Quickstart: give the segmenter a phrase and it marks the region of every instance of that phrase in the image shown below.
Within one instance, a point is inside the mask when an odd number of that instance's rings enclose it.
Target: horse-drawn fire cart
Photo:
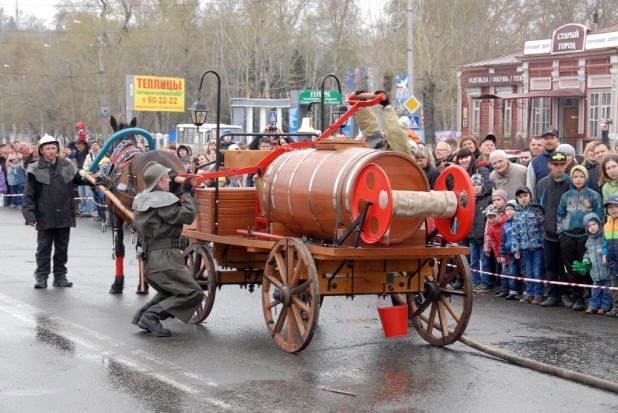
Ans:
[[[221,177],[255,173],[255,188],[197,188],[194,195],[201,204],[197,220],[182,233],[192,242],[185,252],[187,264],[204,290],[204,301],[191,320],[195,323],[203,322],[213,309],[217,288],[232,284],[261,289],[263,313],[269,332],[279,347],[288,352],[299,352],[309,344],[315,331],[323,298],[329,296],[378,295],[396,293],[406,296],[411,319],[419,334],[432,345],[449,345],[463,334],[471,315],[472,295],[469,266],[465,257],[469,249],[456,245],[471,224],[474,207],[474,196],[470,180],[462,168],[454,166],[442,173],[434,191],[430,192],[426,176],[413,159],[394,152],[373,150],[354,140],[333,140],[328,137],[359,108],[378,104],[382,95],[352,96],[348,103],[353,107],[314,142],[298,142],[272,151],[224,151],[220,170],[195,177],[197,181]],[[449,285],[458,275],[463,280],[463,290],[453,290]],[[427,231],[428,217],[432,217],[436,230]],[[435,242],[437,232],[441,242]]]

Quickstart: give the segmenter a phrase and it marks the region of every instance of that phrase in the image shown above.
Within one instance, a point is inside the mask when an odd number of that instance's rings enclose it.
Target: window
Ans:
[[[480,113],[481,103],[480,99],[473,99],[473,104],[472,125],[472,135],[478,136],[480,132]]]
[[[589,108],[590,112],[589,121],[589,137],[598,137],[599,117],[599,93],[591,93],[589,103],[590,101]]]
[[[539,111],[540,103],[540,98],[533,98],[531,104],[531,132],[532,136],[540,136],[541,131],[540,124],[540,115]]]
[[[590,94],[589,117],[589,137],[596,137],[600,136],[600,131],[599,127],[601,119],[611,119],[611,92],[596,92]]]
[[[543,101],[542,108],[541,130],[544,130],[549,128],[550,124],[550,111],[551,99],[549,98],[543,98],[542,101]]]
[[[510,137],[512,132],[512,100],[503,100],[504,106],[504,136],[506,137]]]
[[[531,104],[531,132],[532,136],[540,136],[543,130],[548,128],[550,124],[550,118],[551,98],[533,98]]]
[[[611,92],[602,92],[601,95],[601,119],[610,119],[611,117]]]

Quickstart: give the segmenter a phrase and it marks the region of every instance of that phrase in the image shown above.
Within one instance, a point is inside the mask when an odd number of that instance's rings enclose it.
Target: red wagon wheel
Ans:
[[[316,267],[310,252],[302,242],[295,238],[285,238],[278,241],[272,249],[267,260],[262,280],[262,300],[264,315],[269,332],[279,347],[287,352],[294,353],[303,350],[311,341],[318,320],[320,304],[320,295],[319,284]]]
[[[408,294],[409,313],[419,335],[429,343],[436,346],[445,346],[457,341],[464,332],[469,321],[472,309],[472,290],[470,270],[466,257],[462,255],[454,257],[455,267],[448,266],[448,260],[445,256],[441,258],[439,265],[433,276],[425,276],[423,293],[418,295]],[[450,290],[446,287],[454,281],[457,275],[461,276],[464,285],[463,290]]]
[[[197,282],[204,291],[204,298],[200,306],[196,311],[190,321],[193,323],[200,323],[206,319],[210,313],[214,304],[216,292],[216,272],[214,262],[211,254],[206,247],[198,244],[191,244],[184,250],[185,262],[189,270],[194,276]]]
[[[451,191],[458,195],[459,202],[455,216],[451,218],[434,218],[435,225],[439,232],[446,241],[454,243],[460,242],[467,236],[471,229],[474,221],[475,207],[475,198],[473,186],[470,178],[465,169],[458,165],[451,165],[444,170],[438,178],[434,187],[434,191]],[[452,188],[448,188],[449,177],[451,177]],[[454,227],[453,223],[457,219],[458,225]],[[452,231],[456,228],[456,232]]]

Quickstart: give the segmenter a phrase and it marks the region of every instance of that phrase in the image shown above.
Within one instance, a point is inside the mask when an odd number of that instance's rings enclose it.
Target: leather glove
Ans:
[[[180,186],[179,184],[175,182],[175,178],[179,175],[174,171],[171,171],[167,174],[170,178],[169,192],[176,194],[179,190]]]
[[[191,184],[192,177],[187,177],[182,184],[182,193],[192,194],[193,190],[193,186]]]
[[[360,94],[366,93],[366,91],[364,90],[358,90],[354,92],[356,96]],[[367,99],[357,99],[357,101],[364,101]]]
[[[95,180],[95,186],[103,185],[106,189],[110,189],[111,188],[113,184],[112,180],[108,177],[102,174],[100,174]]]
[[[375,92],[377,96],[377,94],[382,93],[386,96],[386,99],[379,102],[379,104],[385,107],[390,105],[390,103],[388,95],[385,91],[379,90]]]

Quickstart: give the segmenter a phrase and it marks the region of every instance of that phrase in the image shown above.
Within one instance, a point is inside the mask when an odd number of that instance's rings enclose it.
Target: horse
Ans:
[[[185,173],[185,168],[181,160],[176,155],[166,151],[154,150],[143,152],[138,148],[138,141],[134,134],[114,143],[109,153],[110,164],[105,172],[112,182],[111,191],[122,203],[128,210],[132,210],[132,206],[135,196],[143,190],[145,186],[143,180],[143,169],[148,162],[153,161],[171,169],[178,174]],[[109,291],[110,294],[122,294],[124,286],[124,259],[125,255],[124,238],[125,222],[131,222],[131,218],[126,215],[123,210],[108,202],[112,222],[114,249],[114,257],[116,264],[116,273],[114,281]],[[135,127],[137,122],[136,118],[132,119],[129,125],[122,123],[118,124],[113,115],[110,119],[110,124],[114,132],[131,127]],[[144,284],[146,289],[141,289],[139,282],[136,294],[148,294],[148,284]]]

